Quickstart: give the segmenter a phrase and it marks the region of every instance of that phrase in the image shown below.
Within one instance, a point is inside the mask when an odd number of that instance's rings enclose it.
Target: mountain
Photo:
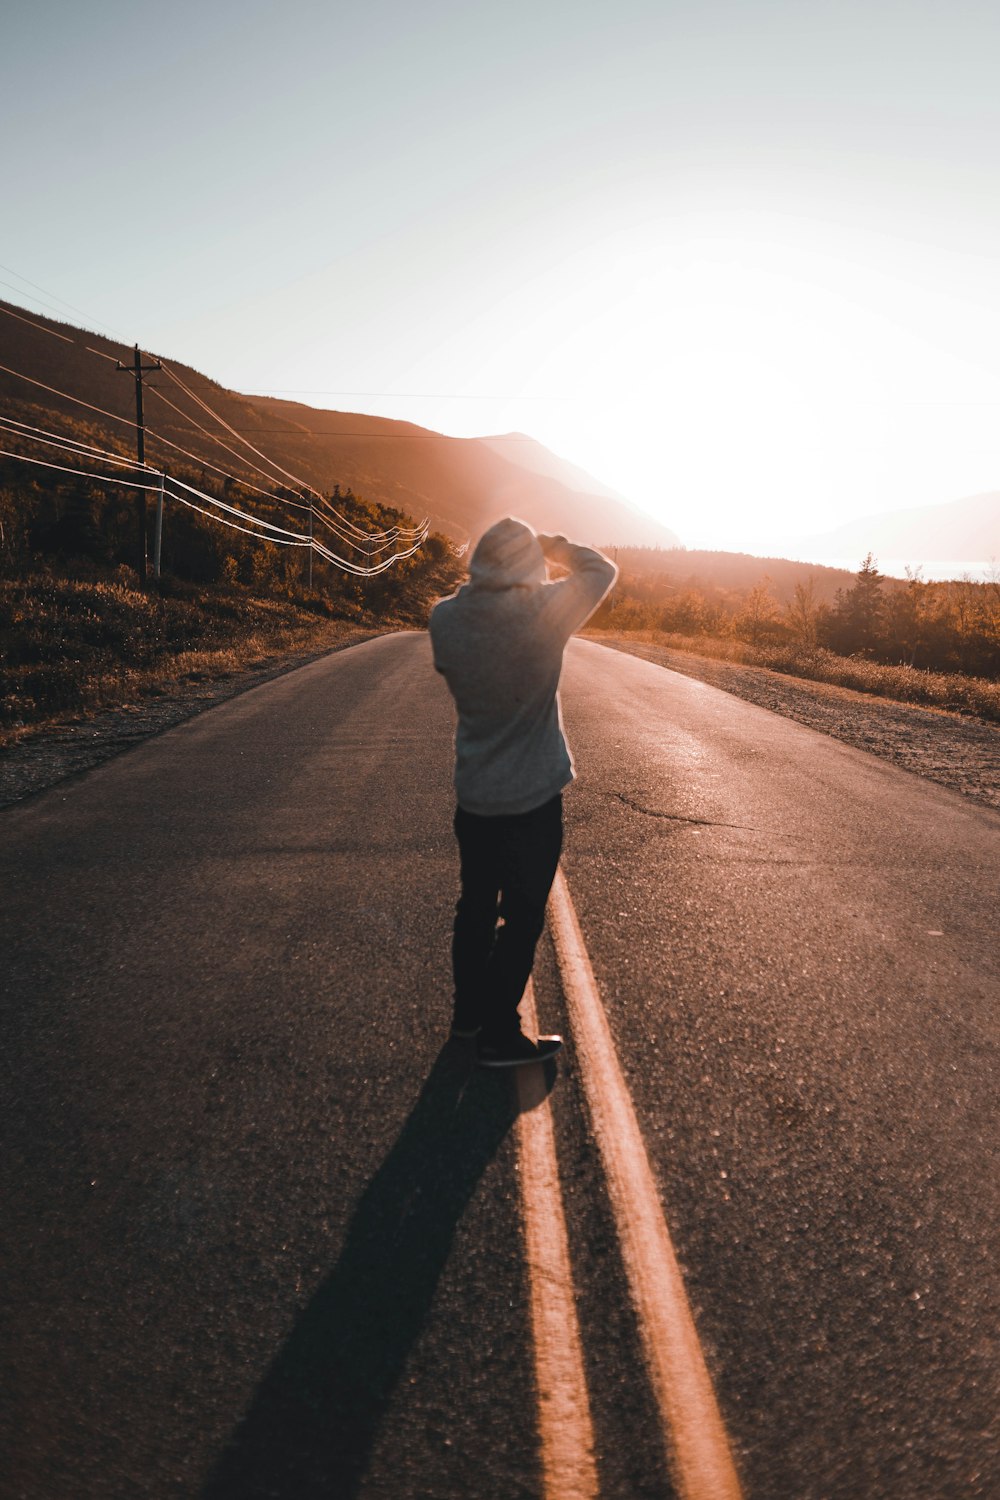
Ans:
[[[813,536],[788,539],[781,545],[799,550],[817,558],[861,558],[870,550],[878,558],[902,558],[927,562],[961,560],[986,563],[1000,558],[1000,491],[991,491],[936,505],[878,514],[850,521],[832,531]]]
[[[547,451],[537,444],[532,467],[511,459],[479,439],[454,439],[410,423],[309,407],[298,403],[232,392],[187,366],[162,355],[166,370],[145,377],[146,461],[178,470],[212,466],[266,487],[277,482],[331,492],[337,485],[417,519],[428,516],[433,528],[459,541],[475,536],[503,514],[516,514],[541,530],[561,532],[596,545],[675,545],[673,534],[555,456],[547,455],[548,473],[538,467]],[[96,443],[130,456],[134,451],[135,381],[115,363],[133,364],[133,349],[1,300],[0,411],[52,431],[64,431],[66,417],[86,424]],[[144,365],[158,358],[144,349]]]
[[[528,435],[516,433],[479,438],[479,441],[508,460],[531,472],[555,479],[568,488],[614,501],[633,513],[636,525],[647,527],[648,539],[642,543],[634,541],[629,545],[647,545],[657,547],[680,547],[680,539],[671,531],[634,508],[622,494],[603,484],[577,465],[556,454]]]

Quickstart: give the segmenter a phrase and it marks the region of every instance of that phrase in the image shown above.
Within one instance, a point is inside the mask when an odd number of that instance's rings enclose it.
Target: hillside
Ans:
[[[816,603],[833,604],[838,590],[849,588],[854,579],[853,571],[824,565],[738,553],[680,548],[624,548],[615,554],[623,573],[639,587],[731,591],[743,594],[766,578],[770,592],[778,603],[786,605],[791,601],[797,584],[811,583]]]
[[[527,434],[513,433],[479,438],[480,442],[505,458],[532,472],[552,478],[567,486],[606,498],[625,506],[631,512],[633,508],[623,495],[596,480],[578,466],[556,454]],[[663,547],[680,547],[680,539],[671,531],[654,523],[655,536],[651,531],[648,545]],[[649,517],[634,510],[635,521],[650,526]],[[636,542],[630,538],[630,545]]]
[[[882,557],[914,557],[930,562],[960,560],[988,562],[1000,558],[1000,491],[990,491],[940,504],[875,514],[850,521],[830,532],[789,541],[789,550],[802,549],[810,555],[841,559],[862,556],[869,550]]]
[[[156,465],[179,462],[179,450],[243,478],[257,477],[263,461],[245,448],[244,439],[289,474],[329,494],[337,486],[416,519],[428,517],[433,528],[456,540],[467,540],[503,514],[514,513],[543,530],[562,531],[599,545],[672,545],[673,534],[594,485],[592,491],[522,466],[477,439],[456,439],[404,422],[308,407],[297,403],[231,392],[183,363],[161,356],[187,392],[166,373],[151,375],[145,384],[146,459]],[[114,362],[132,363],[133,350],[108,339],[0,301],[2,323],[0,409],[57,431],[60,417],[85,418],[106,445],[129,455],[133,450],[134,382]],[[226,434],[194,398],[199,398],[232,429]],[[142,350],[146,364],[158,356]]]

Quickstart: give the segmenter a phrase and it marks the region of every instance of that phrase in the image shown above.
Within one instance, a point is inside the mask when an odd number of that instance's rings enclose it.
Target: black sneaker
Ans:
[[[496,1040],[488,1038],[479,1040],[477,1051],[477,1064],[483,1067],[498,1068],[515,1067],[545,1061],[555,1055],[564,1043],[560,1035],[541,1036],[535,1042],[522,1033],[515,1033],[512,1037]]]

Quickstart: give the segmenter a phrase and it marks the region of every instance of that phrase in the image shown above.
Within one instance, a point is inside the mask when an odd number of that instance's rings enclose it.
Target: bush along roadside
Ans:
[[[595,639],[633,641],[664,647],[690,656],[771,670],[785,675],[860,691],[870,695],[974,717],[990,723],[1000,723],[1000,682],[953,672],[937,672],[900,664],[884,664],[860,657],[845,657],[821,647],[751,645],[731,637],[696,636],[653,630],[606,630],[588,629],[587,634]]]
[[[228,676],[276,656],[323,650],[353,636],[425,623],[429,602],[454,586],[448,569],[423,577],[424,587],[392,608],[367,609],[355,602],[302,593],[295,597],[266,598],[240,587],[204,589],[164,578],[157,589],[140,590],[127,567],[103,579],[80,580],[44,574],[0,581],[0,742],[20,738],[31,729],[172,691],[187,683]]]

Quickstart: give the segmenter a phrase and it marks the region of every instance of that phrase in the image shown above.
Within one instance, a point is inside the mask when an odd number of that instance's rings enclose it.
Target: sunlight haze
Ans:
[[[84,7],[46,0],[7,19],[0,73],[6,139],[20,142],[4,169],[3,294],[88,325],[193,365],[231,388],[409,420],[458,437],[526,432],[664,521],[689,545],[758,550],[873,512],[936,504],[1000,487],[1000,328],[997,53],[1000,13],[978,4],[647,3],[354,5],[181,2],[163,11],[106,0]]]

